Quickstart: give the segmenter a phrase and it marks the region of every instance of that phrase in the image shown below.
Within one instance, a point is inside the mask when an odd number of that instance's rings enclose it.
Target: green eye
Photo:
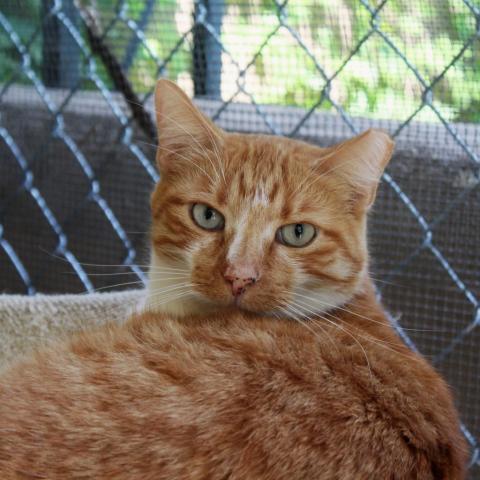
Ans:
[[[316,235],[316,231],[315,227],[310,224],[304,223],[299,223],[282,226],[277,232],[277,240],[281,243],[288,246],[295,247],[303,247],[309,244],[313,240]]]
[[[224,225],[224,218],[222,214],[213,208],[207,205],[203,204],[194,204],[191,211],[193,219],[197,225],[204,229],[209,230],[221,230]]]

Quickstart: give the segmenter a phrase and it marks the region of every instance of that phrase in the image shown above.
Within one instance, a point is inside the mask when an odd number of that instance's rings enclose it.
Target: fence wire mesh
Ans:
[[[397,142],[397,152],[382,182],[376,209],[371,218],[373,270],[385,303],[393,314],[393,323],[406,342],[429,358],[456,389],[465,435],[471,446],[470,478],[480,478],[480,384],[478,376],[480,329],[480,126],[480,5],[472,0],[334,0],[250,0],[243,2],[216,0],[3,0],[0,10],[0,290],[11,292],[74,292],[137,287],[144,282],[147,261],[148,195],[158,176],[154,166],[155,137],[151,99],[156,79],[164,75],[177,81],[216,122],[230,130],[273,133],[308,139],[323,144],[343,139],[372,125],[387,129]],[[121,285],[112,285],[113,273],[130,272]]]

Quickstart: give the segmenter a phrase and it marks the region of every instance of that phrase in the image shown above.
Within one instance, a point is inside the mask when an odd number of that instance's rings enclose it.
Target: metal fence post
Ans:
[[[63,24],[53,15],[49,14],[54,6],[55,0],[42,0],[42,18],[45,18],[42,29],[43,36],[42,55],[42,77],[45,85],[49,87],[72,88],[77,84],[80,74],[80,50],[78,46]],[[78,29],[79,15],[72,0],[63,0],[62,5],[62,11]]]
[[[224,0],[198,0],[195,5],[195,20],[201,19],[204,20],[196,24],[194,31],[193,64],[193,68],[194,90],[195,96],[206,96],[214,98],[220,98],[221,94],[222,51],[221,46],[205,27],[203,22],[207,23],[212,28],[216,35],[220,36],[224,9]]]

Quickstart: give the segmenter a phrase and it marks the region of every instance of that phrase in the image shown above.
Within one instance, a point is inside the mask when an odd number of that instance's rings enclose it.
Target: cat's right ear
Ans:
[[[222,131],[217,127],[197,109],[185,93],[174,83],[165,79],[159,79],[156,85],[155,94],[155,106],[158,136],[157,163],[161,172],[165,173],[177,164],[182,163],[180,159],[187,159],[194,154],[208,154],[208,151],[218,151],[222,143]]]
[[[343,180],[349,187],[354,198],[357,206],[363,206],[368,209],[373,203],[380,178],[392,155],[394,143],[385,132],[375,129],[370,129],[353,138],[328,149],[329,153],[321,158],[316,167],[319,172],[335,175]]]

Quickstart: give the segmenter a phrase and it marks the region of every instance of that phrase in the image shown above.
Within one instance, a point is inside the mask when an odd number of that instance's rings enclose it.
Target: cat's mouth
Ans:
[[[230,300],[230,307],[233,307],[242,311],[259,314],[262,314],[275,309],[277,306],[276,301],[274,305],[269,297],[268,299],[265,291],[263,293],[256,291],[256,287],[245,291],[237,295],[231,295]]]
[[[192,290],[197,298],[203,303],[207,304],[209,309],[215,309],[219,310],[228,309],[236,309],[253,313],[261,314],[278,308],[279,304],[279,300],[288,288],[284,281],[280,286],[269,279],[267,275],[253,277],[253,275],[245,275],[244,278],[227,278],[223,275],[203,271],[194,269],[192,276]]]
[[[243,299],[244,293],[241,294],[233,297],[232,304],[233,305],[238,308],[241,309],[248,310],[248,308],[244,308],[245,301],[244,303]]]
[[[257,300],[257,293],[252,290],[247,290],[235,295],[229,290],[227,291],[221,288],[222,291],[213,292],[197,286],[196,290],[200,297],[214,308],[224,309],[225,308],[230,309],[232,308],[253,313],[261,313],[265,311],[265,301]],[[272,306],[268,305],[269,309]]]

